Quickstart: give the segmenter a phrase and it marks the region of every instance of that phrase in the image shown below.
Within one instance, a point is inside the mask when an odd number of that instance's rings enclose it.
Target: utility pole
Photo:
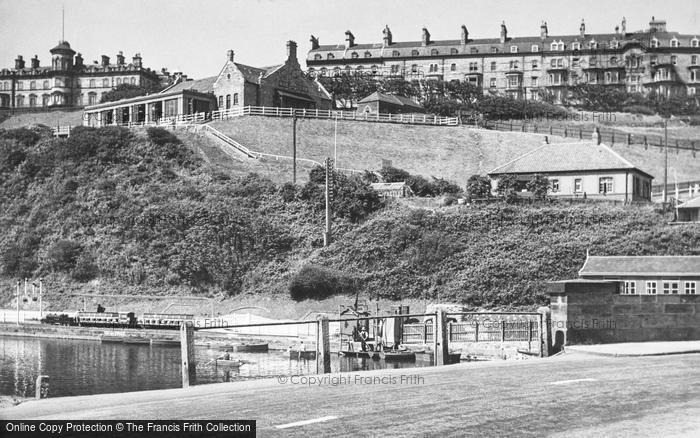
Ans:
[[[335,116],[334,136],[334,164],[337,165],[337,123],[338,121],[337,112]]]
[[[293,111],[293,184],[296,184],[297,177],[296,158],[296,135],[297,119],[295,110],[291,110]]]
[[[16,305],[17,315],[16,324],[19,325],[20,321],[20,288],[21,282],[19,279],[16,284]]]
[[[40,320],[41,320],[43,316],[42,307],[43,289],[43,285],[42,278],[39,278],[39,310],[40,314],[39,316]]]
[[[325,232],[323,233],[324,241],[324,247],[329,246],[331,242],[331,200],[332,182],[331,178],[333,178],[333,160],[327,157],[326,162],[326,179],[325,192],[326,214],[326,219]]]
[[[664,129],[665,144],[664,149],[665,158],[664,171],[664,176],[663,197],[664,209],[667,202],[667,190],[668,156],[668,142],[667,127],[668,119],[665,120]]]

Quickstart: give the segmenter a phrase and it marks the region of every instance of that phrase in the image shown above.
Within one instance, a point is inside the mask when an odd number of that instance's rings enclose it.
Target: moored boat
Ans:
[[[289,350],[289,358],[291,359],[300,360],[304,359],[305,360],[311,360],[316,358],[316,352],[314,351],[296,350]]]
[[[411,351],[380,351],[378,356],[382,359],[386,361],[415,361],[416,357],[415,353]]]
[[[238,360],[216,359],[215,363],[217,367],[239,368],[240,366],[244,364],[244,362],[240,360],[239,360]]]

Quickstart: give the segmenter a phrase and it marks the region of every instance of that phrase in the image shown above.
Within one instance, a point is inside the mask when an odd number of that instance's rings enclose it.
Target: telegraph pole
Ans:
[[[43,316],[42,309],[43,288],[42,278],[39,278],[39,310],[40,314],[39,316],[40,320],[41,320]]]
[[[325,230],[323,234],[324,240],[324,247],[329,246],[331,242],[331,200],[332,182],[331,178],[333,177],[333,160],[330,158],[326,158],[326,177],[325,192],[326,214],[326,218]]]
[[[667,202],[667,184],[668,162],[668,143],[667,126],[668,120],[665,120],[664,129],[665,144],[664,149],[665,158],[664,171],[664,182],[663,195],[663,199],[664,209]]]
[[[20,288],[21,282],[19,279],[16,284],[16,301],[17,299],[16,305],[17,315],[16,324],[19,325],[20,321]]]
[[[296,184],[297,177],[296,158],[296,135],[297,119],[295,110],[291,110],[293,111],[293,183]]]

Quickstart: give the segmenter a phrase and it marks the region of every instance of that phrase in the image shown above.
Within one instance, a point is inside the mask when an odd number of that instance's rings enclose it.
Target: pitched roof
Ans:
[[[378,191],[387,190],[398,190],[403,188],[408,187],[405,182],[382,182],[378,183],[371,183],[370,185],[373,189]]]
[[[259,68],[258,67],[254,67],[239,63],[235,63],[236,67],[240,70],[243,75],[245,80],[252,83],[258,83],[258,80],[261,74],[265,77],[268,76],[278,69],[284,65],[284,64],[277,65]]]
[[[691,275],[700,276],[700,256],[697,255],[693,256],[589,256],[579,272],[579,276],[584,277],[625,275],[660,276],[666,275],[671,276]]]
[[[180,82],[168,87],[161,91],[161,93],[177,91],[190,90],[196,91],[202,93],[213,93],[213,85],[217,78],[217,76],[213,76],[197,80],[191,80]]]
[[[373,92],[373,93],[360,100],[358,104],[362,103],[366,103],[375,101],[379,101],[402,106],[408,106],[423,109],[423,107],[409,98],[404,96],[390,94],[386,94],[378,92]]]
[[[634,169],[652,178],[654,177],[638,168],[604,144],[597,145],[593,140],[588,142],[562,143],[545,144],[510,161],[488,172],[488,175],[546,173],[581,171]]]
[[[697,197],[693,198],[692,198],[683,203],[678,206],[679,209],[687,208],[691,209],[700,208],[700,196]]]

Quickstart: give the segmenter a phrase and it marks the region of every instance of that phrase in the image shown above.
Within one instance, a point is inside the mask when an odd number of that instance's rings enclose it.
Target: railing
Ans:
[[[69,137],[72,127],[70,126],[55,126],[57,127],[52,127],[52,132],[53,136],[58,137]]]
[[[483,121],[480,126],[489,129],[514,132],[533,133],[558,136],[568,138],[591,139],[593,134],[593,127],[562,126],[564,125],[530,123],[523,121],[498,121]],[[633,134],[614,129],[599,129],[601,142],[611,145],[619,144],[630,145],[642,145],[646,150],[650,147],[665,148],[665,138],[660,135],[647,135]],[[692,151],[694,158],[700,146],[700,141],[685,139],[668,139],[669,150],[677,153],[681,150]],[[471,121],[466,119],[465,124]]]
[[[460,123],[458,117],[444,117],[432,115],[420,114],[393,114],[367,113],[351,111],[324,110],[314,109],[304,109],[269,107],[246,106],[232,109],[215,111],[211,113],[211,120],[221,120],[248,115],[279,117],[293,117],[306,118],[360,121],[394,123],[447,126],[456,126]]]
[[[219,131],[212,127],[208,125],[204,125],[203,129],[227,145],[235,149],[239,152],[244,154],[250,158],[260,158],[261,154],[257,152],[252,151]]]

